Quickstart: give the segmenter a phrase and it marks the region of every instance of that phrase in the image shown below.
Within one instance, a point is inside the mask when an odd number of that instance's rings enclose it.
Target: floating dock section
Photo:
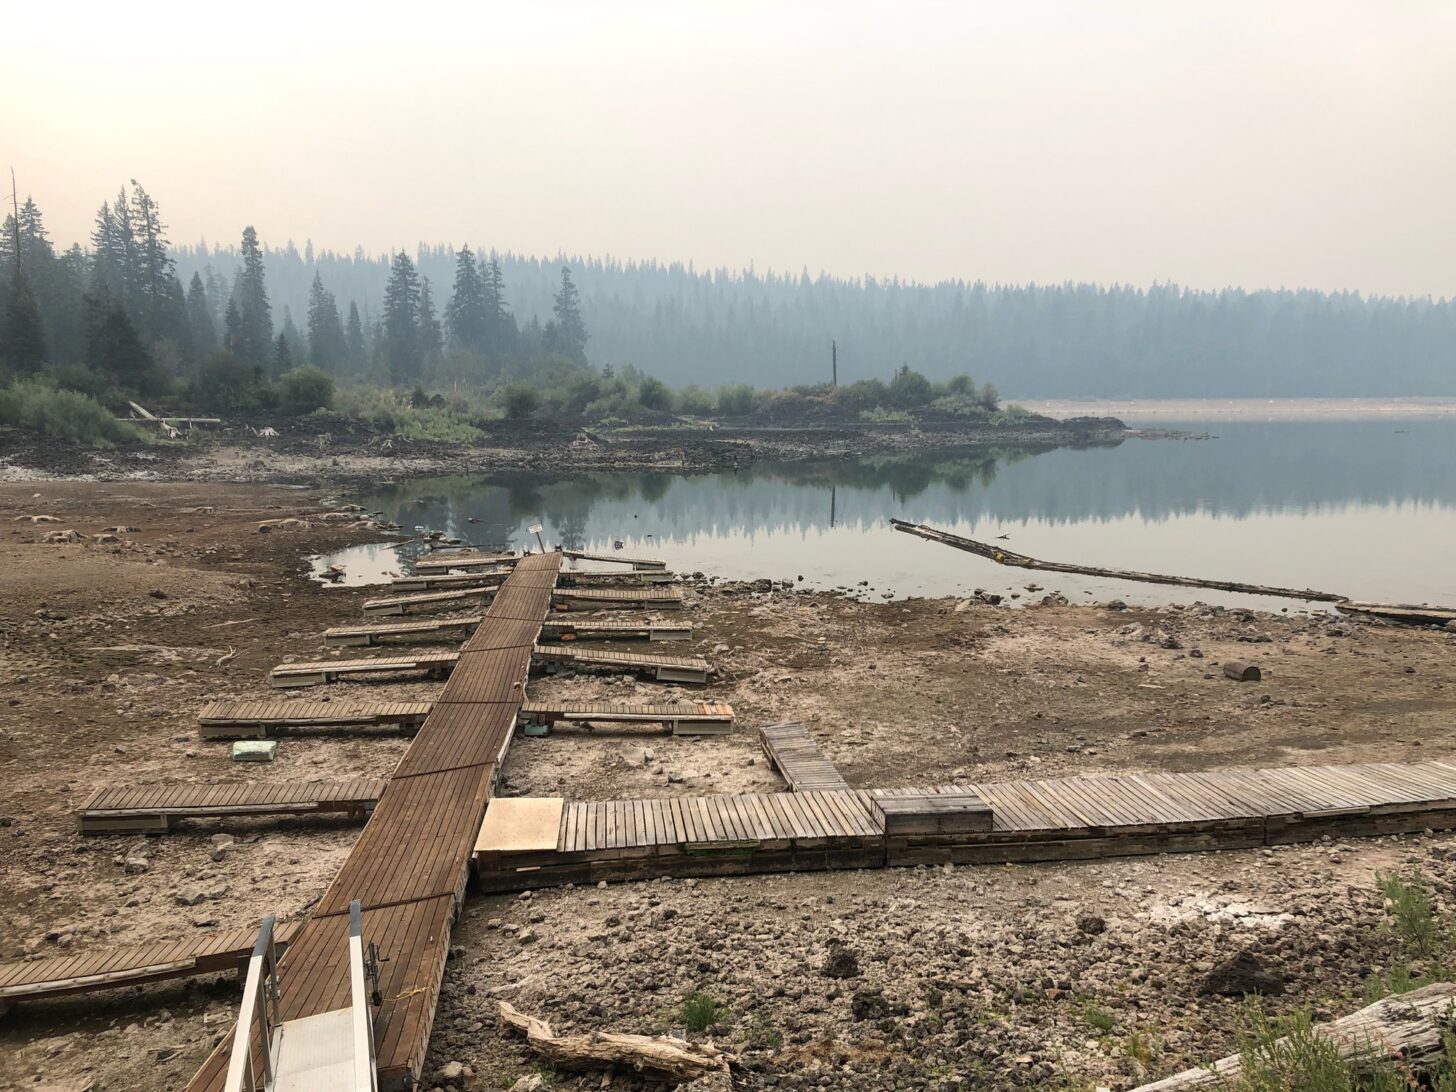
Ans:
[[[265,738],[302,729],[359,729],[386,726],[411,731],[423,723],[433,706],[432,702],[382,702],[364,703],[289,701],[249,702],[214,702],[204,707],[198,715],[200,736],[212,739],[242,739]]]
[[[721,735],[731,731],[734,718],[734,708],[727,702],[688,702],[645,704],[599,702],[539,702],[526,701],[520,709],[521,723],[549,725],[564,723],[613,726],[648,723],[659,724],[675,735]]]
[[[824,754],[802,723],[790,722],[759,727],[759,738],[763,751],[788,784],[791,792],[847,790],[849,786]]]
[[[377,779],[358,779],[342,782],[315,781],[309,782],[237,783],[107,787],[97,791],[78,810],[79,829],[84,833],[165,832],[181,819],[276,816],[312,816],[334,813],[362,821],[378,801],[387,782]]]

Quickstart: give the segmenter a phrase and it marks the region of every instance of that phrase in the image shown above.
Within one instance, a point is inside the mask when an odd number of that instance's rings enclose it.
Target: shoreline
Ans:
[[[1198,422],[1241,421],[1289,422],[1302,421],[1443,419],[1456,416],[1456,398],[1426,397],[1395,398],[1338,398],[1128,399],[1086,400],[1072,399],[1007,399],[1034,413],[1056,417],[1112,416],[1129,423],[1177,421]]]

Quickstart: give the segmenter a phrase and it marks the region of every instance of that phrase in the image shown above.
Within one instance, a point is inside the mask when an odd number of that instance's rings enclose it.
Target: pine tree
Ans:
[[[236,299],[230,296],[227,303],[224,318],[224,326],[223,345],[226,350],[236,356],[237,348],[241,338],[242,322]]]
[[[310,289],[307,319],[309,359],[314,363],[329,370],[338,370],[349,356],[349,352],[335,297],[323,286],[320,275],[316,272]]]
[[[421,277],[419,308],[419,335],[422,360],[433,360],[438,358],[443,349],[441,326],[436,317],[429,278]]]
[[[280,331],[274,344],[273,362],[273,369],[276,374],[281,375],[293,368],[293,360],[289,340],[285,332]]]
[[[423,353],[419,326],[420,314],[420,286],[414,263],[402,250],[393,259],[384,298],[383,341],[384,358],[392,381],[397,386],[409,386],[419,377]]]
[[[451,296],[444,311],[445,327],[451,347],[485,355],[490,319],[487,304],[485,283],[470,248],[467,244],[458,251],[454,283]]]
[[[198,273],[194,272],[188,287],[186,298],[186,306],[194,356],[198,358],[204,357],[217,347],[218,340],[211,307],[202,278]]]
[[[154,391],[158,385],[158,375],[151,359],[124,307],[101,287],[87,297],[87,359],[92,366],[107,375],[115,385],[142,393]]]
[[[230,350],[246,363],[267,366],[273,354],[273,328],[270,305],[266,289],[262,254],[255,229],[250,225],[243,230],[241,249],[243,265],[238,275],[234,291],[238,314],[237,333]]]
[[[553,311],[554,319],[548,327],[547,349],[581,364],[586,364],[585,347],[588,336],[581,314],[579,292],[571,279],[569,267],[563,267],[560,287],[554,299]]]
[[[356,374],[362,374],[368,362],[368,355],[363,332],[363,327],[357,303],[351,300],[345,334],[346,356],[351,369]]]
[[[483,353],[497,365],[516,351],[519,334],[515,321],[505,300],[503,275],[498,259],[493,255],[483,268],[482,273],[486,330]]]
[[[179,313],[171,285],[175,279],[173,259],[168,254],[164,227],[157,204],[136,180],[131,179],[132,190],[128,217],[133,237],[134,283],[130,309],[144,342],[149,343],[165,336],[182,341],[185,336],[185,309]]]
[[[25,372],[36,371],[45,361],[47,356],[44,329],[40,313],[27,275],[23,269],[17,269],[11,276],[3,318],[0,324],[0,359]]]
[[[278,336],[285,341],[288,347],[289,366],[302,361],[306,358],[306,346],[301,333],[294,322],[289,308],[286,304],[283,309],[283,322]]]

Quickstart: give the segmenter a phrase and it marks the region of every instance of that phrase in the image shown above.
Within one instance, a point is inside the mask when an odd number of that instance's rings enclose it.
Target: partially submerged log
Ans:
[[[1456,983],[1435,983],[1407,993],[1388,997],[1352,1014],[1314,1028],[1315,1035],[1334,1044],[1342,1057],[1358,1071],[1381,1059],[1393,1059],[1419,1076],[1427,1074],[1445,1058],[1443,1038],[1456,1026]],[[1138,1088],[1133,1092],[1180,1092],[1192,1089],[1236,1089],[1242,1068],[1242,1057],[1236,1054],[1201,1068],[1189,1070]],[[1289,1041],[1283,1038],[1274,1045],[1275,1052]]]
[[[891,518],[890,522],[896,530],[941,543],[990,559],[999,564],[1030,569],[1168,585],[1207,588],[1215,590],[1334,603],[1348,602],[1348,597],[1310,589],[1295,589],[1238,582],[1148,573],[1126,570],[1043,561],[927,526]]]
[[[548,1022],[519,1012],[508,1001],[499,1001],[500,1016],[508,1025],[524,1033],[531,1048],[554,1065],[569,1069],[595,1069],[615,1066],[681,1081],[692,1081],[712,1073],[728,1071],[727,1057],[710,1044],[694,1043],[672,1037],[658,1037],[600,1032],[557,1037]]]

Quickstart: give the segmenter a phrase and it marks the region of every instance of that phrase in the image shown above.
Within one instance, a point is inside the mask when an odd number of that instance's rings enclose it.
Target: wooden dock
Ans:
[[[0,1015],[16,1003],[202,975],[233,972],[245,963],[257,937],[256,928],[212,932],[178,941],[163,941],[140,945],[110,946],[103,949],[54,956],[41,959],[0,963]],[[279,925],[274,938],[280,949],[286,948],[298,932],[299,923],[290,922]]]
[[[478,572],[464,572],[426,573],[394,578],[388,584],[391,589],[401,592],[440,591],[472,587],[489,586],[491,590],[497,590],[503,577],[503,569],[486,569]]]
[[[432,593],[381,597],[365,601],[362,608],[364,614],[371,617],[403,615],[439,611],[457,610],[469,605],[470,600],[491,599],[497,592],[496,586],[487,586]]]
[[[575,640],[644,640],[653,642],[691,640],[694,628],[689,624],[675,625],[613,621],[589,621],[558,620],[544,622],[540,635],[542,640],[570,641]]]
[[[574,561],[588,561],[627,565],[636,570],[666,569],[666,561],[658,559],[626,556],[616,553],[595,553],[579,550],[562,550],[563,555]]]
[[[758,730],[759,740],[764,752],[794,792],[844,790],[850,788],[801,722],[788,722],[762,726]]]
[[[213,702],[198,713],[199,733],[203,738],[220,739],[266,738],[300,729],[354,729],[387,726],[411,731],[421,725],[433,707],[431,702],[385,702],[363,703],[287,701]]]
[[[521,556],[513,553],[492,553],[462,552],[457,553],[445,552],[438,556],[416,559],[413,564],[415,571],[421,573],[499,567],[504,568],[513,567]]]
[[[476,857],[482,885],[488,890],[517,890],[561,884],[676,876],[937,864],[991,864],[1241,848],[1345,837],[1456,828],[1456,762],[1219,770],[1201,773],[1104,775],[1044,780],[909,788],[714,796],[563,804],[554,846],[542,839],[527,849]],[[927,829],[923,820],[887,834],[882,799],[938,796],[958,799],[956,820]],[[911,810],[923,817],[928,809],[918,802]]]
[[[279,965],[280,1019],[285,1022],[347,1008],[351,997],[348,938],[351,902],[361,901],[362,938],[379,946],[381,1006],[375,1010],[373,1032],[380,1089],[412,1087],[421,1077],[449,945],[450,928],[463,893],[469,863],[502,756],[508,747],[521,703],[531,645],[521,647],[486,648],[459,653],[460,661],[395,771],[345,863]],[[484,645],[515,638],[512,622],[528,621],[532,610],[538,627],[549,611],[559,554],[523,556],[491,604],[476,635]],[[226,1037],[188,1086],[191,1092],[224,1092],[232,1036]],[[490,638],[498,627],[505,636]]]
[[[731,731],[734,718],[733,706],[724,702],[689,702],[646,704],[600,702],[536,702],[527,700],[521,707],[519,717],[523,723],[554,725],[562,723],[597,725],[659,724],[675,735],[721,735]]]
[[[553,606],[561,610],[680,609],[684,603],[681,588],[676,586],[655,586],[638,588],[579,588],[563,589],[553,598]]]
[[[324,640],[327,645],[337,647],[375,646],[385,643],[420,641],[436,637],[458,634],[461,639],[473,632],[483,620],[483,614],[465,614],[407,622],[337,627],[325,630]]]
[[[269,674],[269,683],[276,688],[291,688],[330,684],[343,679],[422,672],[430,676],[440,677],[452,672],[461,657],[457,650],[414,654],[292,663],[275,666]]]
[[[362,821],[379,799],[387,783],[378,779],[358,779],[344,782],[312,781],[126,786],[106,787],[92,794],[76,812],[81,833],[166,832],[181,819],[276,816],[308,816],[337,813]]]
[[[566,570],[561,573],[560,587],[633,587],[645,585],[671,585],[678,579],[676,574],[666,570],[636,570],[629,572],[599,572],[572,570]]]
[[[581,648],[570,645],[536,645],[532,658],[539,663],[563,665],[579,668],[637,672],[659,681],[698,684],[706,684],[711,665],[700,657],[667,656],[642,653]]]

